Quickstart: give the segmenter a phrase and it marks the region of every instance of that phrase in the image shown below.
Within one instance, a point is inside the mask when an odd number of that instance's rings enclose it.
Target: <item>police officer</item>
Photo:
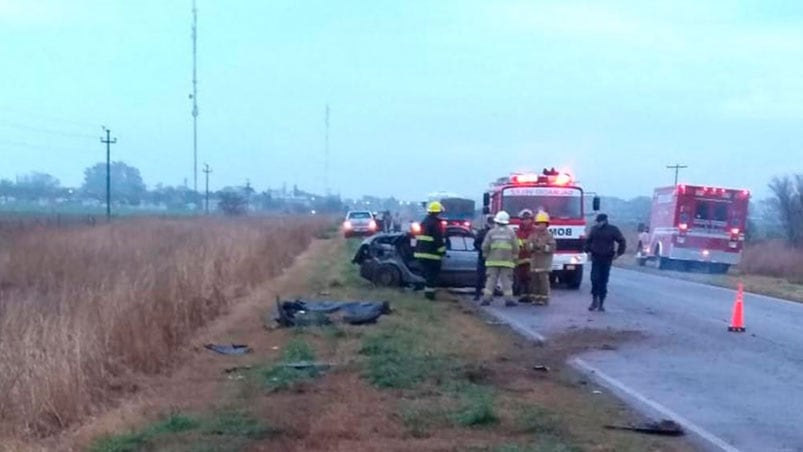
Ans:
[[[427,215],[420,225],[420,233],[415,236],[416,242],[414,256],[418,261],[422,270],[425,281],[424,295],[427,299],[434,300],[438,278],[441,268],[442,258],[446,250],[445,246],[443,228],[439,216],[444,210],[442,203],[435,201],[429,204],[427,208]]]
[[[615,226],[608,223],[608,216],[604,214],[599,214],[596,219],[596,223],[589,233],[585,246],[585,252],[590,254],[592,265],[591,277],[593,302],[587,310],[591,311],[598,310],[604,312],[604,304],[607,294],[607,285],[613,260],[624,254],[626,249],[626,241],[620,230]]]
[[[537,304],[545,305],[548,304],[550,295],[550,277],[554,252],[556,248],[556,240],[552,234],[548,229],[550,219],[548,213],[541,211],[535,215],[535,224],[532,232],[527,241],[527,247],[531,254],[530,259],[530,284],[528,296]]]
[[[481,304],[486,306],[491,303],[497,283],[501,284],[505,301],[505,306],[509,307],[517,305],[513,299],[512,282],[512,276],[515,265],[515,261],[519,253],[519,243],[515,231],[508,226],[510,220],[509,213],[501,211],[494,216],[495,227],[488,232],[483,241],[482,250],[485,259],[487,278],[484,293],[484,298]]]
[[[530,251],[525,243],[533,231],[533,212],[529,209],[524,209],[519,212],[518,216],[521,222],[516,233],[519,243],[519,252],[514,273],[514,295],[520,296],[519,302],[532,302],[528,294],[530,287]]]
[[[476,233],[474,241],[474,248],[478,251],[477,270],[477,276],[474,300],[478,301],[482,295],[482,292],[485,285],[486,277],[486,272],[485,257],[482,250],[482,244],[486,235],[494,225],[493,221],[494,217],[489,215],[484,219],[486,220],[483,228]]]

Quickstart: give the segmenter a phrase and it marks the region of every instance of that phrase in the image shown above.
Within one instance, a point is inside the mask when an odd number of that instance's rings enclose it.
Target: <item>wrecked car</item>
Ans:
[[[417,261],[414,257],[415,237],[408,233],[388,233],[369,237],[362,242],[351,262],[360,266],[360,275],[376,285],[386,287],[409,286],[423,287],[424,282]],[[446,230],[446,250],[439,279],[439,287],[476,287],[478,253],[474,248],[474,233],[470,229],[460,226],[448,226]]]

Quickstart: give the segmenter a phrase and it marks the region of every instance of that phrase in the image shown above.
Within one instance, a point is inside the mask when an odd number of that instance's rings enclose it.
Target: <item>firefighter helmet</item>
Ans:
[[[427,211],[429,213],[441,213],[445,210],[444,209],[443,205],[438,201],[434,201],[428,204]]]
[[[525,208],[519,212],[519,218],[523,220],[526,219],[532,219],[533,217],[533,211],[529,209]]]
[[[550,220],[550,218],[548,214],[544,211],[539,211],[535,216],[535,223],[544,223],[549,224]]]
[[[509,214],[505,211],[501,211],[496,214],[494,218],[494,222],[498,224],[505,225],[509,224],[510,218]]]

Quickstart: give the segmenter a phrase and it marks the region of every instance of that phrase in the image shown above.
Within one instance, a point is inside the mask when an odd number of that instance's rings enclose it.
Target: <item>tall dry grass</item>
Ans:
[[[165,369],[193,331],[220,314],[233,300],[235,291],[252,286],[280,273],[326,225],[325,220],[301,218],[291,219],[207,220],[134,220],[114,225],[62,230],[38,230],[7,237],[0,248],[0,436],[29,437],[51,434],[73,423],[127,391],[137,375],[155,373]]]
[[[803,250],[790,246],[782,241],[768,241],[749,245],[745,249],[742,261],[739,267],[743,273],[784,278],[794,283],[803,284]]]

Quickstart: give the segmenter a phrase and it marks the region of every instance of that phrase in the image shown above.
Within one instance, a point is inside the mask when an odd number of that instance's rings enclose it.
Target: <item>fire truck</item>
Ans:
[[[517,214],[525,208],[536,212],[542,210],[548,213],[551,219],[549,229],[556,239],[557,245],[552,268],[552,280],[558,280],[573,289],[578,289],[582,282],[583,268],[587,260],[584,249],[586,231],[585,202],[585,194],[583,190],[570,174],[552,169],[543,169],[542,174],[534,173],[516,173],[497,179],[483,196],[483,213],[494,214],[502,210],[510,214],[512,227],[517,228],[521,221]],[[593,211],[599,210],[600,199],[596,195],[593,199]]]
[[[740,262],[744,241],[744,235],[747,219],[750,194],[748,190],[686,185],[680,185],[654,189],[650,223],[649,239],[637,256],[639,265],[644,265],[649,261],[656,261],[659,268],[663,269],[676,267],[687,268],[702,266],[712,273],[726,273],[730,267]]]

